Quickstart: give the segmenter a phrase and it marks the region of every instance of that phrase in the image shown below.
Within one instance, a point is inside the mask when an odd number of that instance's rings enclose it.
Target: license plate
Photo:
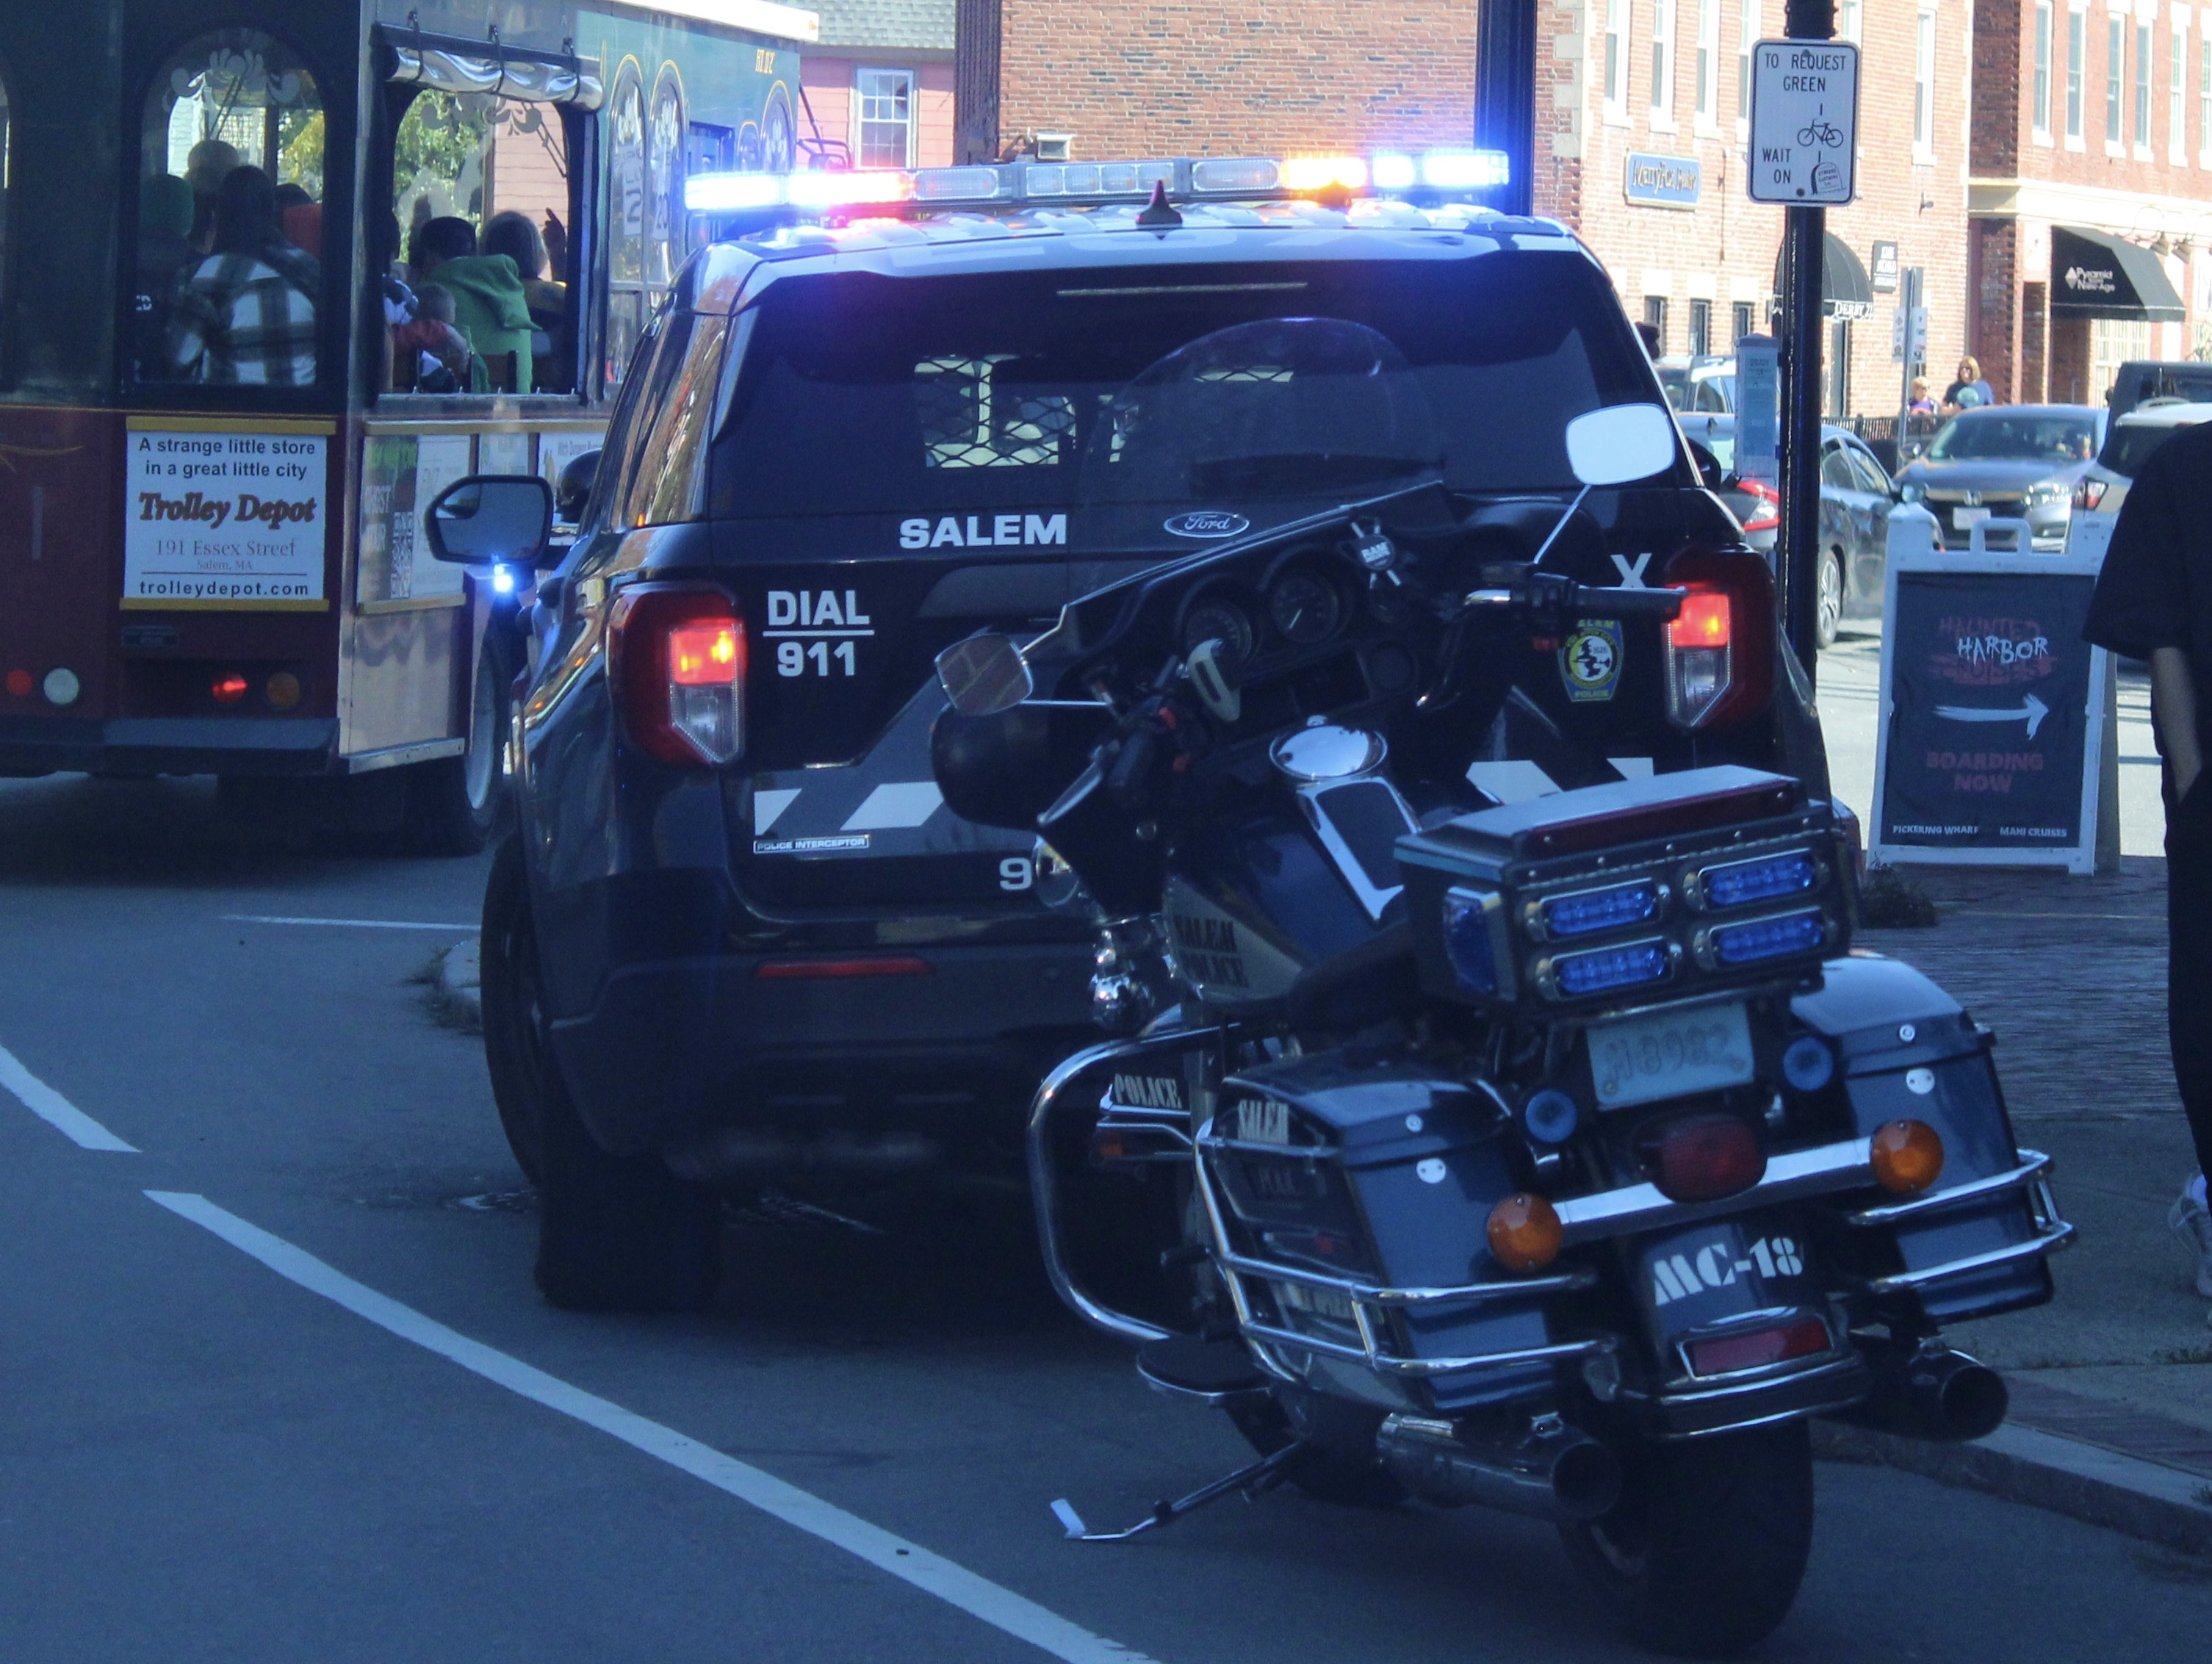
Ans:
[[[1986,507],[1960,507],[1954,509],[1954,524],[1956,528],[1964,530],[1991,518],[1995,511]]]
[[[1665,1011],[1591,1025],[1587,1033],[1595,1094],[1601,1108],[1618,1108],[1745,1083],[1753,1078],[1753,1065],[1746,1006],[1739,1003]]]

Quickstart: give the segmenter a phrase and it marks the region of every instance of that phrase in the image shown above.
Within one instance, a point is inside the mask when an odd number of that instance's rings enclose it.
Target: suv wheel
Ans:
[[[1844,583],[1841,552],[1832,550],[1823,552],[1817,575],[1816,605],[1816,639],[1818,648],[1825,650],[1833,646],[1839,633],[1844,605]]]
[[[720,1199],[712,1189],[680,1181],[653,1155],[616,1156],[599,1145],[576,1112],[545,1037],[537,948],[519,839],[511,835],[499,847],[488,884],[481,937],[483,1017],[488,1066],[500,1118],[518,1163],[538,1187],[540,1236],[535,1280],[553,1305],[579,1310],[695,1310],[712,1298],[720,1278]]]

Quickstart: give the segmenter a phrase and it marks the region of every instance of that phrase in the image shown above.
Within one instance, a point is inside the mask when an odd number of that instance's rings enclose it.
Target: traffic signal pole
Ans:
[[[1777,572],[1783,633],[1811,683],[1816,677],[1817,562],[1820,557],[1820,477],[1822,362],[1820,341],[1826,233],[1824,208],[1794,206],[1785,209],[1781,377],[1780,520]],[[1788,0],[1784,29],[1790,38],[1823,40],[1834,39],[1834,0]]]

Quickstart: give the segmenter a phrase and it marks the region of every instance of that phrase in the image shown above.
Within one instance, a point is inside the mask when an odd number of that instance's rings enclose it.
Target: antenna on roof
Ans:
[[[1150,203],[1135,216],[1135,224],[1143,228],[1171,228],[1184,224],[1183,216],[1168,201],[1166,181],[1155,180]]]

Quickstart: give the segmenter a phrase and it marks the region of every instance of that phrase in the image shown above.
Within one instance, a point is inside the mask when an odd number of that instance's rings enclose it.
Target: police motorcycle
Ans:
[[[1814,1507],[1808,1418],[1834,1416],[1929,1440],[1978,1438],[2005,1416],[2002,1380],[1943,1341],[1942,1325],[2047,1301],[2047,1255],[2068,1239],[2040,1154],[2015,1146],[1984,1030],[1918,972],[1850,949],[1855,855],[1831,807],[1800,782],[1826,776],[1801,683],[1775,647],[1765,563],[1741,547],[1686,547],[1652,569],[1609,542],[1591,504],[1609,498],[1618,535],[1634,489],[1687,475],[1678,433],[1656,404],[1595,409],[1564,433],[1578,495],[1474,502],[1445,489],[1419,392],[1379,336],[1328,320],[1291,320],[1261,359],[1322,407],[1224,416],[1237,354],[1203,339],[1141,377],[1108,414],[1088,462],[1107,496],[1169,452],[1218,478],[1273,466],[1380,488],[1078,599],[1027,646],[981,635],[945,651],[933,762],[948,805],[973,821],[1037,829],[1040,868],[1099,920],[1097,1014],[1124,1035],[1066,1060],[1035,1097],[1028,1149],[1046,1265],[1060,1297],[1093,1327],[1131,1342],[1151,1384],[1219,1406],[1256,1448],[1256,1461],[1117,1532],[1090,1532],[1068,1502],[1053,1505],[1071,1537],[1120,1541],[1224,1495],[1289,1485],[1346,1504],[1486,1505],[1548,1520],[1622,1627],[1660,1651],[1719,1656],[1755,1643],[1787,1614],[1808,1558]],[[1601,724],[1559,695],[1589,678],[1592,642],[1621,682]],[[1471,782],[1536,765],[1566,790],[1500,804]],[[1649,770],[1607,763],[1632,742],[1650,749]]]

